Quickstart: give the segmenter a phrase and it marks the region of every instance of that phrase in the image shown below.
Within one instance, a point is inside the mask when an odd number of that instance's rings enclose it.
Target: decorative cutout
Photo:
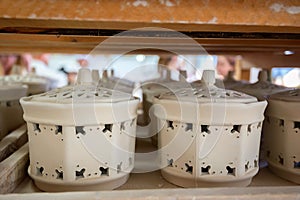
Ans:
[[[186,123],[186,126],[185,131],[190,131],[188,130],[193,131],[193,124],[191,123]]]
[[[247,172],[249,170],[250,166],[249,161],[245,164],[245,172]]]
[[[231,133],[237,132],[240,133],[241,127],[241,125],[233,125],[233,127],[231,131]]]
[[[109,168],[107,167],[108,168],[100,167],[99,169],[101,173],[101,176],[105,176],[103,175],[109,176]]]
[[[294,161],[294,168],[300,169],[300,161],[298,162]]]
[[[278,162],[282,165],[284,165],[284,158],[279,155],[279,157],[278,155],[279,161]]]
[[[231,175],[235,176],[236,174],[236,168],[233,168],[229,166],[226,167],[227,173],[227,175]]]
[[[209,135],[210,133],[209,126],[207,125],[201,125],[201,133],[204,132],[208,133]]]
[[[60,179],[63,180],[63,171],[60,171],[56,169],[55,171],[57,174],[57,175],[56,179]]]
[[[76,178],[77,179],[84,178],[84,173],[86,170],[87,169],[83,168],[79,171],[77,171],[75,172]]]
[[[253,125],[249,124],[247,127],[247,130],[250,134],[251,130],[251,126]]]
[[[85,135],[86,133],[84,130],[84,126],[76,126],[75,125],[76,135],[79,134]]]
[[[187,163],[185,163],[186,168],[186,172],[190,173],[191,175],[193,172],[193,166],[191,166]]]
[[[201,175],[207,175],[211,173],[209,172],[211,168],[212,167],[208,165],[207,167],[201,167]]]
[[[169,121],[167,120],[168,125],[167,128],[171,128],[173,131],[174,129],[173,121]]]
[[[42,167],[36,167],[36,175],[41,176],[43,175],[44,168]]]
[[[13,103],[11,101],[7,101],[6,104],[7,107],[12,107]]]
[[[255,168],[258,167],[258,161],[256,160],[254,160],[254,166]]]
[[[173,159],[168,160],[167,158],[167,162],[169,167],[173,167]]]
[[[279,126],[282,126],[283,128],[284,124],[284,120],[283,119],[279,119]]]
[[[37,132],[35,131],[40,132],[41,132],[41,130],[39,126],[39,124],[35,123],[33,123],[34,132]]]
[[[294,129],[296,129],[296,128],[300,129],[300,122],[298,121],[294,121]]]
[[[261,128],[261,124],[263,123],[259,122],[257,126],[257,129]]]
[[[58,133],[62,134],[62,126],[56,125],[56,126],[55,134],[59,134]]]
[[[101,131],[104,133],[108,132],[106,131],[112,132],[112,130],[113,124],[107,124],[103,125],[105,126],[103,130]]]

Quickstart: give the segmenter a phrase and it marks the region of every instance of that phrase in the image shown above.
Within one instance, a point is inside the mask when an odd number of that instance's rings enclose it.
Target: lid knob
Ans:
[[[99,70],[93,69],[92,72],[91,76],[92,74],[92,81],[97,84],[99,82],[100,78],[99,74]]]
[[[202,76],[201,82],[202,82],[208,85],[214,85],[215,83],[215,71],[213,70],[204,70]]]
[[[261,81],[267,81],[268,79],[268,75],[266,70],[261,70],[258,75],[258,80]]]
[[[92,82],[92,78],[91,71],[89,69],[85,68],[80,68],[78,72],[77,79],[76,83],[80,85],[82,85],[91,84]]]

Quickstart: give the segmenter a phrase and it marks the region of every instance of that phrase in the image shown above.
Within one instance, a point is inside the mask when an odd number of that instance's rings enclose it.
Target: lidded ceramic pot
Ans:
[[[216,81],[216,86],[219,87],[227,89],[231,89],[235,87],[241,87],[246,84],[248,83],[245,81],[239,81],[234,78],[234,71],[229,71],[227,76],[226,76],[224,80],[222,80]]]
[[[180,72],[179,81],[175,81],[171,79],[169,69],[166,73],[166,77],[164,78],[145,83],[142,88],[143,90],[143,108],[144,112],[143,116],[144,120],[144,124],[148,125],[148,132],[147,137],[151,137],[151,142],[152,140],[153,145],[157,146],[157,132],[158,134],[157,125],[157,121],[155,116],[153,113],[154,110],[150,110],[153,105],[153,101],[154,97],[162,93],[170,91],[175,91],[181,88],[188,88],[192,86],[185,80],[186,76],[186,71],[182,71]]]
[[[258,100],[264,100],[269,96],[276,93],[288,90],[290,90],[290,89],[283,86],[278,86],[280,85],[273,84],[267,80],[268,78],[267,71],[263,70],[261,71],[260,71],[258,76],[258,80],[256,83],[250,84],[243,84],[232,87],[232,89],[237,91],[241,92],[254,96],[258,98]]]
[[[50,91],[42,94],[21,98],[21,104],[24,110],[24,118],[27,123],[29,139],[29,149],[30,161],[29,174],[33,179],[38,188],[45,191],[92,190],[107,189],[113,189],[120,186],[126,182],[134,165],[134,159],[137,107],[139,100],[126,93],[115,91],[105,88],[97,87],[95,82],[92,81],[91,72],[87,69],[81,69],[78,74],[77,83],[74,87],[67,87]]]
[[[269,167],[274,173],[283,178],[296,183],[300,184],[300,147],[299,143],[300,139],[300,115],[299,111],[300,99],[300,89],[294,89],[296,90],[287,91],[275,94],[270,96],[268,100],[269,103],[265,114],[264,131],[265,137],[266,155]]]
[[[160,151],[161,163],[162,167],[161,172],[163,177],[171,183],[184,187],[219,186],[245,186],[249,185],[254,175],[256,175],[259,169],[258,165],[260,138],[264,111],[267,104],[265,101],[258,102],[256,98],[236,91],[226,90],[214,86],[215,76],[214,71],[210,70],[204,70],[202,80],[203,84],[197,88],[180,89],[174,92],[167,92],[154,99],[156,105],[154,113],[158,120],[158,127],[160,131],[158,135],[158,143]]]
[[[108,78],[108,74],[107,70],[104,70],[102,74],[102,78],[100,80],[99,78],[99,83],[98,83],[100,87],[108,88],[114,90],[125,92],[131,94],[132,94],[133,91],[135,86],[135,83],[131,82],[131,81],[114,77],[113,76],[109,77]],[[94,75],[95,74],[98,73],[98,70],[93,70]]]
[[[48,79],[34,74],[29,74],[25,76],[19,75],[10,75],[2,77],[2,79],[9,82],[13,82],[27,85],[28,86],[27,95],[32,95],[42,93],[48,91],[50,86],[50,83]]]
[[[4,137],[11,131],[17,128],[24,123],[23,116],[23,111],[19,102],[19,98],[26,96],[27,90],[28,89],[26,85],[8,82],[2,80],[1,82],[0,80],[0,140]]]

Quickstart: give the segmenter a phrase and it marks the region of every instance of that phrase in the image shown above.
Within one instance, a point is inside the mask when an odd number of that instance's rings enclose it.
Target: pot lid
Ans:
[[[39,76],[34,74],[30,74],[25,76],[19,75],[10,75],[3,77],[4,80],[9,82],[13,82],[29,84],[48,84],[48,79],[44,77]]]
[[[119,91],[114,90],[97,86],[98,79],[93,74],[89,69],[83,68],[79,70],[76,84],[73,86],[68,86],[61,88],[52,90],[48,92],[36,95],[26,98],[27,101],[41,102],[60,103],[111,103],[131,100],[135,98],[130,94]]]
[[[19,83],[9,82],[3,80],[3,78],[0,82],[0,99],[1,101],[14,100],[18,99],[26,95],[26,94],[28,87]]]
[[[274,100],[286,101],[295,102],[300,102],[300,89],[293,89],[295,90],[291,90],[278,93],[274,94],[269,97],[269,99]]]
[[[258,76],[258,80],[256,83],[252,84],[243,84],[236,87],[233,87],[234,90],[237,90],[248,94],[253,95],[262,100],[266,98],[270,95],[276,93],[288,90],[290,90],[290,88],[273,84],[267,80],[267,71],[263,70],[261,71],[260,71]]]
[[[177,90],[171,91],[162,94],[157,98],[162,99],[175,100],[191,102],[207,103],[218,102],[228,102],[245,103],[256,102],[257,100],[255,97],[235,91],[222,89],[215,86],[215,74],[214,70],[204,70],[202,76],[201,83],[193,87],[186,88],[182,88]]]

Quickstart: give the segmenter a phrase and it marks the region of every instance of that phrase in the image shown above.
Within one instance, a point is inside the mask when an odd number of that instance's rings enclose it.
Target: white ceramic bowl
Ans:
[[[158,143],[161,154],[161,160],[163,168],[161,171],[164,178],[172,183],[184,187],[217,186],[245,186],[250,184],[252,177],[257,174],[259,169],[258,164],[260,139],[263,115],[267,102],[265,101],[258,102],[256,98],[239,92],[221,89],[214,86],[214,71],[204,71],[202,80],[205,84],[197,88],[180,89],[174,92],[166,92],[153,100],[156,105],[154,113],[158,120],[158,126],[160,130],[158,137]]]
[[[23,116],[23,112],[19,102],[20,97],[26,96],[27,89],[28,89],[26,85],[16,84],[4,81],[0,81],[0,140],[4,137],[11,131],[17,128],[24,123]]]
[[[106,189],[113,189],[125,183],[134,165],[135,134],[136,130],[136,119],[137,115],[136,111],[139,100],[134,98],[129,94],[98,87],[90,81],[90,72],[86,68],[79,72],[78,85],[54,90],[41,94],[22,98],[21,103],[24,110],[24,118],[27,123],[29,139],[29,149],[30,161],[29,174],[34,180],[36,185],[41,189],[45,191],[91,190]]]
[[[300,184],[300,147],[299,143],[300,139],[300,115],[299,111],[300,99],[300,89],[288,91],[271,95],[268,101],[269,103],[265,115],[266,117],[264,125],[265,142],[266,144],[267,159],[270,169],[276,174],[283,178],[299,184]]]

